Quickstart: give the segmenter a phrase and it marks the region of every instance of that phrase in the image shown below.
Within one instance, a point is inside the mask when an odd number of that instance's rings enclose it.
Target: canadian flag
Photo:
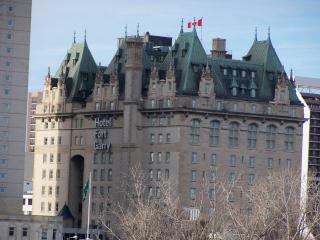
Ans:
[[[188,22],[188,28],[192,28],[194,26],[199,26],[199,27],[203,25],[203,23],[202,18],[196,21],[190,22],[192,21]]]

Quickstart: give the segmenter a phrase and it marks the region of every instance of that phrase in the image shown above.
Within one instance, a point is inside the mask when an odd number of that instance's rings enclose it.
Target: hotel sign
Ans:
[[[95,117],[95,122],[94,141],[94,149],[97,150],[102,150],[108,152],[112,151],[111,150],[111,147],[112,145],[110,141],[108,141],[108,133],[107,128],[112,127],[112,119],[96,118]]]

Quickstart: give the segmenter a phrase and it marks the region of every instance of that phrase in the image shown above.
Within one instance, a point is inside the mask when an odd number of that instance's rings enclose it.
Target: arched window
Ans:
[[[220,122],[215,120],[213,121],[211,121],[210,124],[209,141],[210,144],[213,145],[218,145],[219,143],[220,126]]]
[[[190,143],[193,144],[199,144],[200,134],[200,120],[196,119],[194,119],[191,121],[190,132]]]
[[[229,146],[234,147],[238,146],[238,140],[239,128],[239,124],[236,122],[231,122],[229,125]]]
[[[286,127],[285,130],[285,149],[289,151],[292,151],[294,147],[294,128],[292,127]]]
[[[266,132],[266,145],[267,149],[275,149],[276,141],[276,127],[273,125],[269,125],[268,127],[267,125]]]
[[[248,148],[256,148],[257,138],[257,125],[255,124],[249,124],[248,129]]]

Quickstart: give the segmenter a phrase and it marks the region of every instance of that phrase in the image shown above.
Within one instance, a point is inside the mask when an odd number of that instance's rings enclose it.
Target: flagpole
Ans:
[[[87,228],[86,239],[89,239],[89,232],[90,224],[91,208],[91,172],[90,170],[89,177],[89,193],[88,206],[87,221]]]

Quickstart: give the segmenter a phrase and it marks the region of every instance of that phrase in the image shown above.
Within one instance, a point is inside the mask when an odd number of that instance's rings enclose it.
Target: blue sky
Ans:
[[[258,40],[266,39],[268,26],[271,28],[271,39],[274,47],[287,72],[292,68],[295,75],[302,76],[320,78],[320,0],[224,0],[200,0],[196,1],[184,0],[163,0],[159,1],[127,0],[39,0],[33,0],[30,59],[29,86],[30,91],[43,90],[44,79],[49,65],[54,74],[73,41],[73,32],[76,31],[76,41],[83,41],[85,28],[87,32],[87,41],[90,49],[97,63],[104,65],[108,64],[116,50],[117,44],[117,38],[124,36],[124,26],[128,24],[128,36],[136,33],[137,23],[140,23],[140,34],[148,31],[154,35],[170,36],[176,38],[180,30],[181,17],[185,19],[185,31],[187,31],[186,22],[191,20],[195,17],[199,18],[203,17],[202,40],[204,47],[208,53],[211,48],[211,39],[215,37],[227,38],[227,49],[232,53],[234,58],[239,59],[246,54],[250,47],[254,38],[254,28],[258,27]],[[199,28],[198,30],[199,37],[201,34]]]

